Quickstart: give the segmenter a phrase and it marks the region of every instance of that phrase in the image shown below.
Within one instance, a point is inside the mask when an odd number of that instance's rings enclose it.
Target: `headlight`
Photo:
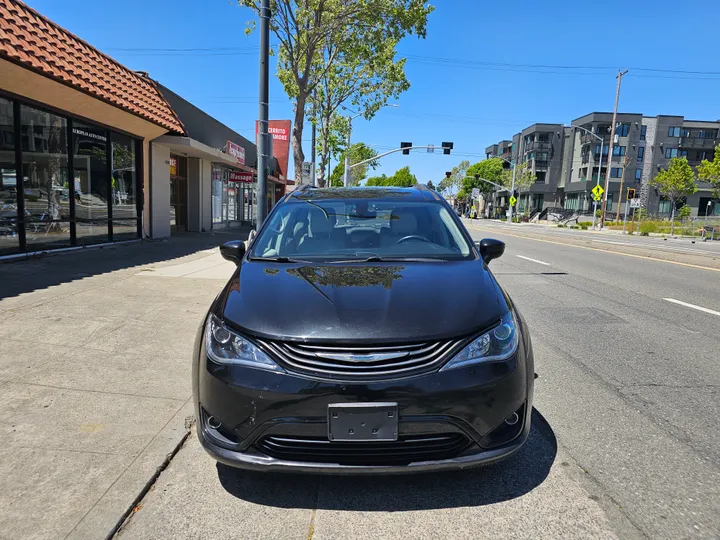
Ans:
[[[235,332],[229,329],[215,316],[211,315],[206,323],[205,338],[207,355],[216,363],[234,365],[244,365],[250,367],[272,371],[283,372],[281,368],[261,350],[252,343]]]
[[[441,370],[453,369],[478,363],[505,360],[517,351],[518,343],[518,332],[516,322],[511,311],[501,319],[500,324],[482,335],[470,343],[450,360]]]

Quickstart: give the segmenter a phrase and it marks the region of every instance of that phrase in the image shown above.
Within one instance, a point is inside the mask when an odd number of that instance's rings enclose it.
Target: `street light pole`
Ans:
[[[348,130],[345,155],[344,166],[343,183],[344,187],[349,187],[350,177],[350,155],[349,153],[351,142],[352,121],[365,113],[358,113],[353,116],[348,116]],[[391,107],[395,108],[400,106],[395,104],[386,104],[382,107]]]
[[[596,182],[596,186],[599,185],[601,173],[604,144],[604,138],[594,133],[590,130],[581,126],[572,125],[568,126],[563,126],[572,128],[579,129],[600,140],[600,146],[598,174]],[[593,216],[592,227],[594,231],[596,222],[597,205],[597,201],[594,200],[593,205]],[[592,177],[592,171],[591,174]]]
[[[260,15],[260,59],[259,104],[258,155],[257,169],[258,185],[258,202],[256,212],[256,230],[258,232],[267,215],[268,197],[268,189],[267,182],[268,178],[269,148],[268,124],[269,118],[268,104],[269,100],[269,26],[271,14],[270,7],[270,0],[262,0]]]
[[[511,189],[510,198],[514,197],[515,184],[516,178],[516,162],[514,161],[511,163],[513,168],[512,175]],[[508,205],[509,211],[509,223],[512,223],[513,210],[513,206],[508,198],[509,207]]]
[[[618,110],[621,81],[623,76],[628,73],[627,68],[624,72],[618,71],[617,80],[616,94],[613,114],[610,137],[608,165],[605,182],[605,189],[602,200],[602,205],[600,225],[600,229],[602,230],[604,223],[609,187],[610,177],[612,169],[612,163],[614,139],[617,119],[617,110]]]

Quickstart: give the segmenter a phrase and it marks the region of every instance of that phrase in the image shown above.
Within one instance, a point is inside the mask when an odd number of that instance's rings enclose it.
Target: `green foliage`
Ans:
[[[388,98],[407,89],[409,85],[404,74],[404,59],[395,60],[396,46],[408,34],[425,38],[428,15],[435,9],[423,0],[282,0],[272,0],[270,29],[279,43],[277,58],[277,75],[287,94],[294,101],[295,109],[292,143],[295,170],[300,171],[304,157],[302,139],[307,104],[312,96],[316,96],[313,115],[316,125],[320,125],[319,118],[323,114],[328,127],[320,138],[329,136],[330,124],[338,106],[346,100],[361,107],[370,118]],[[238,0],[239,5],[252,9],[258,17],[260,13],[260,0]],[[252,20],[247,26],[247,34],[256,28]]]
[[[382,176],[369,178],[366,184],[368,186],[383,186],[406,187],[411,187],[417,184],[417,179],[415,175],[411,174],[409,167],[407,166],[398,170],[394,175],[389,177],[383,174]]]
[[[713,198],[720,198],[720,144],[715,147],[714,159],[713,161],[703,160],[697,169],[698,173],[698,179],[712,184]]]
[[[583,230],[588,230],[589,226],[587,223],[578,224],[580,225],[578,226]]]
[[[639,228],[641,236],[647,236],[651,233],[657,232],[657,224],[653,221],[645,221],[641,223]]]
[[[519,192],[527,189],[535,183],[537,178],[526,161],[516,166],[515,181],[515,190]],[[508,169],[504,169],[501,180],[501,183],[508,188],[512,188],[512,168]]]
[[[683,205],[678,211],[678,217],[682,220],[684,220],[690,217],[691,213],[691,208],[687,205]]]
[[[468,160],[464,160],[451,170],[451,174],[449,178],[445,178],[440,182],[439,189],[440,193],[453,193],[462,190],[463,180],[466,176],[467,170],[470,166],[470,162]]]
[[[687,158],[683,157],[679,158],[676,157],[671,159],[667,169],[661,171],[650,181],[650,185],[655,187],[671,201],[672,214],[671,215],[671,234],[674,234],[674,220],[676,204],[679,199],[694,194],[697,190],[695,174],[692,168],[688,163]]]
[[[566,225],[564,224],[557,224],[557,227],[560,228],[566,228]]]
[[[363,143],[357,143],[351,146],[349,154],[351,165],[367,159],[375,158],[377,152]],[[354,187],[359,186],[361,182],[367,178],[367,173],[369,168],[375,169],[378,165],[378,161],[372,161],[367,164],[350,169],[349,187]],[[345,155],[344,151],[340,156],[339,164],[333,170],[330,179],[330,186],[335,187],[343,187],[344,183],[343,180]]]
[[[498,189],[484,180],[488,180],[497,184],[501,184],[503,176],[503,161],[498,158],[491,158],[477,163],[467,168],[465,177],[462,182],[462,189],[471,194],[472,188],[478,188],[483,195],[487,195]]]

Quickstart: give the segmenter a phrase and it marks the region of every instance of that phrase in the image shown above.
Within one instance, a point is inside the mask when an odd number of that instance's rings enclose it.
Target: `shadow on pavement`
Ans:
[[[217,465],[219,480],[226,491],[234,496],[247,501],[272,507],[359,511],[406,511],[488,505],[520,497],[542,484],[549,473],[557,452],[557,443],[553,431],[539,412],[534,409],[530,436],[523,447],[514,455],[503,462],[483,467],[453,472],[373,477],[311,476],[255,473],[232,468],[221,464]],[[322,487],[322,494],[316,497],[312,486]]]
[[[190,255],[196,252],[216,247],[227,241],[235,239],[246,240],[250,227],[201,233],[183,233],[165,240],[153,240],[60,252],[55,252],[19,259],[14,259],[0,262],[0,299],[7,298],[65,283],[111,272],[154,263],[165,262]]]

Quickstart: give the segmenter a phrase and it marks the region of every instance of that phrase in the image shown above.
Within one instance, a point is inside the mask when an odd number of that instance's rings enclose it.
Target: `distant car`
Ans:
[[[390,473],[460,468],[499,461],[520,449],[530,430],[534,377],[532,344],[525,322],[486,265],[504,253],[504,243],[489,238],[475,244],[450,206],[436,193],[425,188],[344,189],[304,189],[290,193],[276,205],[246,251],[245,242],[234,241],[221,246],[222,256],[238,265],[236,271],[211,306],[197,334],[192,374],[198,438],[211,457],[228,465],[255,470],[336,473]],[[339,217],[354,216],[351,225],[336,226]],[[361,213],[372,202],[372,214]]]

